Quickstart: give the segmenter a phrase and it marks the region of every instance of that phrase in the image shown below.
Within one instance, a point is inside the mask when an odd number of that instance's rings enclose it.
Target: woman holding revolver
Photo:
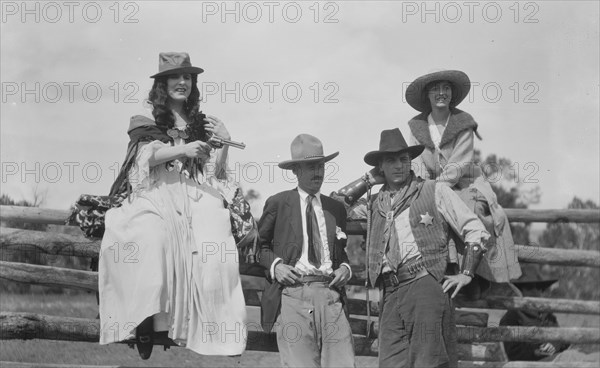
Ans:
[[[189,54],[172,52],[159,54],[159,73],[152,76],[154,84],[149,94],[148,102],[152,110],[151,116],[132,116],[128,132],[130,139],[126,161],[120,175],[111,189],[111,195],[126,190],[130,192],[121,207],[110,209],[106,215],[106,228],[101,246],[99,267],[100,317],[101,326],[100,343],[105,344],[135,338],[140,356],[144,359],[150,358],[155,337],[167,338],[200,354],[211,355],[240,355],[245,348],[245,304],[240,280],[237,247],[232,233],[229,210],[225,206],[232,198],[235,188],[226,175],[227,145],[215,150],[208,142],[211,136],[229,140],[229,132],[219,119],[199,112],[199,94],[196,78],[203,70],[190,64]]]

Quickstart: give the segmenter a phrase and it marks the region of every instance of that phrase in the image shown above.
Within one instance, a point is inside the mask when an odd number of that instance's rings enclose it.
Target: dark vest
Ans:
[[[416,243],[425,263],[425,267],[436,280],[441,281],[446,271],[448,256],[448,226],[437,210],[435,202],[435,181],[429,180],[419,183],[419,190],[409,208],[409,219],[412,232]],[[383,256],[386,249],[385,239],[383,235],[386,220],[375,207],[379,205],[374,196],[372,201],[373,209],[372,213],[369,249],[369,282],[373,286],[382,269]],[[422,216],[428,214],[433,218],[431,225],[425,225]],[[390,246],[398,247],[398,244],[390,244]]]

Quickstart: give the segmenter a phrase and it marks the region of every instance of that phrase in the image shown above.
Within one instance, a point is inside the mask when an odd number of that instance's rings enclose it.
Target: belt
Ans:
[[[423,259],[418,261],[409,263],[409,264],[402,265],[398,268],[396,272],[388,272],[381,275],[381,281],[380,286],[387,288],[395,288],[404,285],[428,275],[428,272],[424,265]]]
[[[300,278],[299,283],[311,283],[316,282],[325,283],[329,283],[333,281],[333,277],[325,275],[302,275]]]

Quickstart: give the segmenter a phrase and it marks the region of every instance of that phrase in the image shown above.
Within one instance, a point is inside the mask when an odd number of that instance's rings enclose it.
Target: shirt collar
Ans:
[[[299,187],[297,187],[298,192],[302,203],[306,203],[306,200],[309,195],[308,193],[303,190]],[[321,204],[320,193],[320,191],[314,195],[318,203]]]

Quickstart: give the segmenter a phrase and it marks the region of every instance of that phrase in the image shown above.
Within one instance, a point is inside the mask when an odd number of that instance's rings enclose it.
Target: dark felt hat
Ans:
[[[163,52],[159,54],[159,72],[151,76],[150,78],[162,77],[168,75],[189,73],[190,74],[201,74],[204,70],[201,68],[192,66],[190,59],[189,54],[184,52]]]
[[[542,274],[540,270],[536,265],[530,264],[524,264],[521,266],[522,272],[522,276],[518,279],[511,282],[518,287],[527,286],[534,286],[539,289],[543,290],[546,289],[559,280],[556,279],[545,278]]]
[[[418,78],[409,85],[405,93],[406,101],[415,109],[422,112],[426,112],[431,110],[431,106],[429,101],[424,93],[424,90],[429,83],[440,81],[447,81],[451,83],[453,95],[452,97],[453,105],[457,106],[468,94],[471,86],[469,78],[464,72],[456,70],[443,70],[424,75]]]
[[[364,162],[372,166],[377,166],[382,155],[389,153],[397,153],[408,152],[410,156],[411,160],[420,155],[423,151],[425,147],[422,145],[408,146],[402,134],[398,128],[381,131],[379,150],[367,153],[364,158]]]
[[[321,141],[317,138],[308,134],[300,134],[291,142],[291,160],[287,160],[279,163],[278,166],[283,169],[292,169],[297,164],[305,162],[309,163],[326,162],[338,156],[339,152],[338,152],[325,156]]]

